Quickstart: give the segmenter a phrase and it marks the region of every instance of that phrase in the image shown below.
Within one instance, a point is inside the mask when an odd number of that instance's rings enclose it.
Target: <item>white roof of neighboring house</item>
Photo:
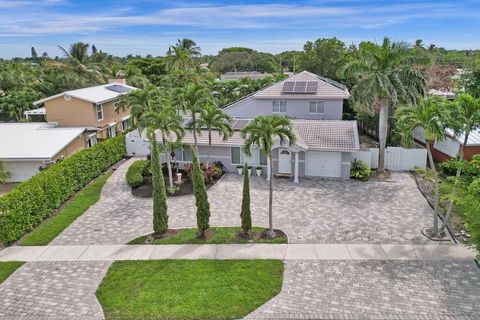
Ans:
[[[120,83],[110,83],[96,86],[73,90],[68,91],[33,102],[34,105],[40,104],[53,99],[63,96],[68,96],[76,98],[97,104],[113,100],[120,96],[125,94],[132,90],[138,89],[137,88]],[[112,86],[120,86],[122,89],[129,90],[125,92],[116,92],[107,88]]]
[[[253,94],[253,97],[259,99],[313,99],[348,99],[350,95],[347,88],[343,85],[327,78],[321,77],[307,71],[304,71],[300,73],[292,75],[286,79],[278,82]],[[283,92],[285,82],[296,82],[294,81],[302,82],[309,81],[318,82],[317,92],[311,94],[287,93]]]
[[[341,151],[350,152],[360,150],[360,145],[357,125],[357,121],[327,120],[300,120],[295,119],[291,120],[297,139],[296,145],[305,150]],[[212,130],[212,146],[243,146],[244,140],[240,135],[239,127],[228,140],[224,141],[222,137],[217,130]],[[197,140],[199,145],[208,145],[208,130],[202,130],[200,134],[197,134]],[[193,134],[187,130],[182,142],[188,144],[194,144]],[[237,119],[243,122],[242,127],[248,124],[251,119]],[[161,136],[157,131],[157,140],[161,142]],[[236,119],[232,121],[234,129]]]
[[[50,160],[69,144],[86,130],[85,128],[61,128],[53,127],[47,123],[41,122],[33,123],[0,123],[0,160],[12,159],[17,159],[24,160],[29,159]]]
[[[46,115],[46,110],[43,106],[42,108],[39,108],[25,111],[24,114],[25,116],[42,115]]]
[[[261,73],[257,71],[244,71],[242,72],[227,72],[221,75],[220,78],[222,81],[235,80],[239,80],[243,78],[256,79],[254,80],[263,79],[271,75],[267,73]]]
[[[455,92],[451,91],[441,90],[433,89],[429,89],[428,91],[428,95],[433,96],[446,97],[444,98],[450,99],[454,99],[456,95]]]
[[[471,132],[470,132],[466,147],[467,146],[480,146],[480,129],[478,129]],[[463,144],[465,137],[464,133],[458,136],[455,136],[453,130],[447,128],[446,131],[449,136],[454,137],[459,143]]]

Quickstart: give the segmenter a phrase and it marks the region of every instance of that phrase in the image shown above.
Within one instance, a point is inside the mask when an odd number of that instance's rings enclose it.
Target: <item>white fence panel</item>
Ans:
[[[427,149],[407,149],[399,147],[388,147],[386,151],[385,164],[386,169],[393,171],[408,171],[413,170],[417,167],[425,169],[427,161]],[[371,148],[370,151],[365,151],[353,153],[352,159],[362,160],[369,164],[372,169],[378,168],[378,158],[379,148]],[[370,161],[368,161],[368,152],[370,155]]]
[[[140,135],[138,131],[139,130],[134,130],[134,131],[127,133],[125,137],[126,141],[126,145],[127,153],[128,156],[146,156],[151,153],[150,152],[150,148],[148,140]]]

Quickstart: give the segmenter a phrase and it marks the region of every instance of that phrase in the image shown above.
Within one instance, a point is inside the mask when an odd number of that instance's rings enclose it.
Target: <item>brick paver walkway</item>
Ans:
[[[375,182],[337,181],[314,179],[303,179],[298,185],[286,180],[276,180],[274,195],[274,225],[288,234],[290,243],[392,243],[403,244],[428,242],[420,235],[421,228],[431,225],[432,212],[426,201],[417,188],[412,178],[406,173],[394,173],[396,182],[383,183]],[[130,163],[135,160],[130,160],[119,168],[107,182],[102,192],[102,199],[84,214],[51,243],[56,245],[105,244],[124,244],[133,238],[152,232],[151,219],[152,199],[138,199],[131,196],[129,188],[125,180],[125,173]],[[211,226],[240,226],[239,209],[241,205],[242,178],[234,174],[228,174],[215,186],[210,189],[208,193],[211,210]],[[186,196],[168,199],[169,211],[169,224],[171,228],[188,227],[196,226],[194,196]],[[268,183],[262,178],[251,176],[251,195],[252,217],[255,226],[268,226]]]

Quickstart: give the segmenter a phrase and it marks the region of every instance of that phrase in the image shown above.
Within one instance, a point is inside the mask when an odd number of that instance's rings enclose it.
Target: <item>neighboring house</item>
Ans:
[[[429,89],[428,91],[428,95],[431,96],[441,97],[450,100],[454,100],[456,96],[455,92],[447,90],[441,90],[433,89]]]
[[[261,73],[257,71],[245,71],[241,72],[227,72],[221,75],[220,78],[221,81],[225,81],[238,80],[245,78],[256,80],[263,79],[269,76],[271,76],[271,74],[265,73]]]
[[[99,140],[114,136],[130,127],[131,123],[129,110],[116,109],[116,104],[120,96],[137,88],[126,85],[124,79],[113,79],[107,84],[91,87],[68,91],[49,97],[34,102],[35,105],[44,105],[36,111],[44,110],[47,122],[57,124],[58,127],[85,127],[88,132],[88,146],[93,146]],[[31,113],[36,112],[33,109]]]
[[[434,157],[437,161],[447,161],[458,156],[460,148],[464,141],[465,136],[462,134],[457,137],[451,129],[447,129],[445,133],[445,139],[442,141],[437,141],[433,144],[432,153]],[[474,154],[480,154],[480,130],[476,130],[470,133],[468,141],[464,149],[464,160],[471,160]],[[422,128],[417,128],[413,133],[414,138],[417,143],[423,146],[426,144]]]
[[[292,176],[294,182],[298,182],[298,178],[306,176],[349,179],[351,162],[353,153],[360,150],[359,138],[356,121],[342,121],[343,100],[349,98],[349,93],[345,86],[331,80],[306,72],[301,72],[257,92],[250,96],[226,106],[224,110],[234,118],[232,125],[234,131],[233,136],[226,141],[222,140],[217,131],[212,132],[212,146],[210,150],[210,161],[221,161],[230,171],[234,171],[237,165],[241,165],[245,162],[252,166],[267,167],[267,162],[263,152],[253,149],[250,157],[245,154],[242,149],[244,142],[240,135],[240,131],[257,115],[281,114],[291,118],[297,141],[293,146],[275,144],[273,148],[273,173],[277,175]],[[200,160],[206,161],[208,153],[208,135],[206,130],[202,130],[198,138]],[[188,149],[175,151],[176,160],[181,163],[191,161],[191,155]],[[188,131],[182,142],[193,145],[193,135]],[[156,140],[161,141],[158,135]],[[190,120],[186,119],[185,124]]]
[[[59,128],[47,123],[36,122],[34,123],[0,123],[0,162],[2,162],[4,170],[11,173],[10,182],[21,182],[27,180],[37,173],[43,168],[45,168],[59,160],[69,156],[76,152],[85,148],[86,140],[86,128],[82,127]]]

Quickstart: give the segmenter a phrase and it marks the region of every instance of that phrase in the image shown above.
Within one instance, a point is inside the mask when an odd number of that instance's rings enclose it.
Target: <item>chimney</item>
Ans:
[[[126,85],[127,83],[126,84],[126,79],[124,78],[114,78],[112,79],[108,79],[108,83],[110,84],[113,83],[117,83]]]

